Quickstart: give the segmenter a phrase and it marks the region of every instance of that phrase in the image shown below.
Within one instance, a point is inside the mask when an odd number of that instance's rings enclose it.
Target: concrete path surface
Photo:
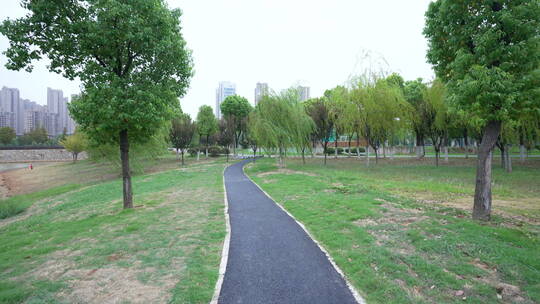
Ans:
[[[265,303],[322,303],[326,304],[335,303],[343,304],[358,303],[344,280],[332,265],[326,256],[317,245],[295,221],[269,198],[252,182],[243,174],[242,166],[251,160],[246,160],[226,168],[225,174],[225,185],[227,193],[231,230],[231,235],[227,266],[218,302],[223,304],[236,303],[254,304]]]

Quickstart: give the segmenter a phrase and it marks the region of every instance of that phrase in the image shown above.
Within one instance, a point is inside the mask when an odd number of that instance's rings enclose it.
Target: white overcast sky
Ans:
[[[170,8],[181,8],[183,12],[182,20],[183,34],[189,48],[193,50],[195,70],[188,93],[181,101],[182,108],[193,116],[202,104],[215,106],[215,89],[220,81],[231,81],[237,84],[237,93],[246,97],[253,103],[255,82],[267,82],[272,89],[279,90],[298,84],[310,86],[312,97],[320,96],[325,90],[344,83],[351,75],[363,73],[368,64],[363,54],[369,52],[385,59],[389,66],[384,69],[400,73],[406,80],[419,78],[433,79],[433,72],[425,57],[427,44],[422,34],[424,23],[424,15],[430,0],[271,0],[168,0]],[[65,96],[80,92],[79,83],[67,80],[56,74],[48,72],[45,61],[39,62],[32,73],[8,71],[4,66],[6,59],[4,55],[0,55],[0,86],[20,88],[21,97],[46,104],[46,87],[63,89]],[[20,8],[18,0],[2,0],[1,20],[23,16],[25,12]],[[4,51],[8,45],[7,39],[0,35],[0,51]]]

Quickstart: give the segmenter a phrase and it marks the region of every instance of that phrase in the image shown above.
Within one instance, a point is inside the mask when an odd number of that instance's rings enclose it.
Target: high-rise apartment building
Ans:
[[[65,129],[67,134],[73,134],[75,130],[75,123],[69,115],[67,107],[68,102],[68,98],[63,97],[63,92],[60,90],[47,89],[47,106],[40,105],[35,102],[25,99],[20,98],[19,89],[3,87],[0,91],[0,127],[9,127],[15,130],[16,135],[20,136],[37,128],[44,127],[50,137],[55,137],[63,133]]]
[[[14,118],[11,121],[9,127],[15,130],[16,135],[24,135],[24,106],[23,102],[20,98],[19,90],[15,88],[11,88],[3,87],[0,93],[0,105],[2,109],[0,111],[5,113],[8,112],[13,113]]]
[[[25,131],[23,132],[27,133],[38,128],[45,128],[45,121],[47,113],[45,111],[41,110],[29,110],[25,112]]]
[[[262,98],[264,96],[269,94],[269,88],[267,83],[258,83],[256,84],[255,93],[255,101],[254,99],[255,105],[255,107]]]
[[[220,82],[218,87],[216,90],[216,103],[215,114],[217,119],[221,119],[221,111],[220,106],[222,102],[227,98],[225,97],[231,96],[236,94],[236,85],[231,82],[223,81],[221,82]]]
[[[300,97],[300,101],[304,101],[310,99],[310,87],[304,86],[298,86],[298,89]]]

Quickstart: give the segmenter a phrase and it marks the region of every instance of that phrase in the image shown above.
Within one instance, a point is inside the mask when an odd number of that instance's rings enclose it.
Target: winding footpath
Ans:
[[[222,304],[243,303],[249,304],[270,303],[322,303],[326,304],[333,303],[345,304],[363,302],[359,296],[355,297],[343,278],[334,267],[326,255],[295,220],[284,211],[245,175],[242,168],[250,160],[246,160],[226,168],[224,176],[231,230],[230,241],[226,270],[219,294],[218,303]]]

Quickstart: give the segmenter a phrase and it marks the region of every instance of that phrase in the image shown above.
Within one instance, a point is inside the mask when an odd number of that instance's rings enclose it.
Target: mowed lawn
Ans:
[[[515,163],[513,174],[502,172],[495,159],[494,180],[495,215],[491,223],[477,223],[470,218],[475,177],[474,160],[452,160],[450,164],[436,168],[430,160],[384,160],[367,168],[363,160],[351,159],[329,159],[328,167],[323,166],[321,159],[309,159],[305,166],[297,159],[287,159],[285,168],[277,169],[276,159],[262,159],[246,167],[246,172],[268,193],[296,217],[330,253],[351,282],[370,303],[540,303],[540,161],[530,161],[522,167]]]
[[[93,179],[90,184],[71,184],[70,180],[78,180],[77,176],[64,176],[66,184],[9,199],[8,201],[28,208],[21,213],[0,220],[0,303],[208,303],[212,296],[217,278],[225,230],[222,173],[226,164],[222,159],[190,164],[183,168],[171,162],[161,172],[139,175],[133,178],[134,199],[135,209],[123,211],[121,180],[117,178],[102,182]],[[51,166],[51,172],[76,172],[67,166],[86,169],[95,165],[85,161],[78,164],[67,164]],[[43,167],[41,174],[45,177],[47,168]]]

